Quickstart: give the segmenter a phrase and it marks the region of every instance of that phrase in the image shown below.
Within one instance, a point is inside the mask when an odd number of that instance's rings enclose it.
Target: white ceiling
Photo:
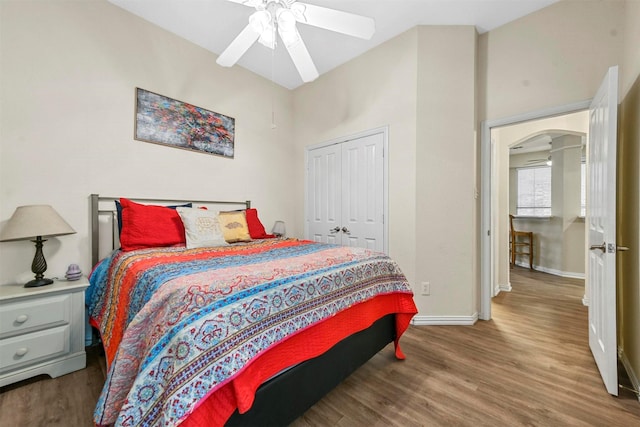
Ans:
[[[371,40],[367,41],[298,23],[298,28],[318,70],[321,75],[417,25],[474,25],[480,34],[554,3],[559,0],[336,0],[307,0],[308,3],[372,17],[376,23],[376,32]],[[214,53],[218,56],[247,24],[249,16],[255,9],[225,0],[110,0],[108,1]],[[283,46],[278,46],[274,52],[256,42],[236,65],[248,69],[289,89],[293,89],[303,84],[292,62]]]

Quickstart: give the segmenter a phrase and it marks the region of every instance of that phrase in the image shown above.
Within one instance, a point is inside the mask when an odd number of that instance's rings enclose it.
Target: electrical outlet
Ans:
[[[430,295],[430,282],[422,282],[421,285],[421,294],[424,295]]]

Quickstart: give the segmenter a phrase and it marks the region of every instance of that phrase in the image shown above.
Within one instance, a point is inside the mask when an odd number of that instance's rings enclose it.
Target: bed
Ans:
[[[398,341],[417,311],[409,284],[396,263],[384,254],[303,240],[266,237],[217,246],[180,244],[133,247],[121,226],[130,227],[131,207],[115,209],[116,198],[91,195],[92,259],[95,265],[86,296],[91,323],[100,333],[108,365],[108,375],[94,415],[96,425],[148,426],[285,425],[293,421],[362,364],[393,341],[397,359],[404,359]],[[248,218],[251,202],[188,201],[174,200],[123,199],[137,208],[139,203],[146,210],[159,208],[164,216],[170,209],[158,206],[174,205],[180,214],[207,216],[203,211],[241,212]],[[182,216],[185,235],[189,236],[188,217]]]

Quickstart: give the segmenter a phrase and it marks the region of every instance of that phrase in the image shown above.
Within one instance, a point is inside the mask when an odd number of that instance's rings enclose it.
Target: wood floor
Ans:
[[[394,360],[392,346],[386,348],[293,423],[293,427],[328,426],[640,426],[640,404],[634,394],[623,389],[618,398],[607,395],[588,347],[587,310],[582,304],[583,282],[515,268],[511,280],[513,292],[501,294],[493,300],[493,321],[479,321],[473,326],[411,326],[400,343],[408,359],[401,361]],[[88,368],[53,380],[45,377],[29,380],[0,389],[0,426],[91,426],[91,415],[105,376],[102,356],[93,349],[88,356]]]

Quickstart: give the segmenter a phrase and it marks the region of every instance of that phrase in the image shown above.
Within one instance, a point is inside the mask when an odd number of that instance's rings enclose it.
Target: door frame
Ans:
[[[389,158],[388,153],[388,142],[389,126],[385,125],[380,127],[362,131],[323,142],[305,146],[304,165],[305,169],[304,180],[304,235],[305,239],[309,239],[308,210],[308,178],[309,171],[308,167],[309,153],[312,150],[338,144],[356,139],[378,134],[382,134],[383,140],[383,240],[383,252],[388,255],[389,251],[389,217],[388,200],[389,196],[388,167]]]
[[[504,118],[482,121],[481,128],[481,146],[480,150],[481,162],[481,211],[480,234],[480,306],[479,319],[488,320],[492,318],[491,311],[492,289],[495,278],[494,274],[495,268],[495,263],[492,256],[496,243],[491,228],[492,218],[491,214],[492,190],[493,183],[496,178],[493,166],[495,163],[493,142],[491,140],[491,128],[499,127],[587,110],[591,103],[591,99],[565,105],[547,108]]]

